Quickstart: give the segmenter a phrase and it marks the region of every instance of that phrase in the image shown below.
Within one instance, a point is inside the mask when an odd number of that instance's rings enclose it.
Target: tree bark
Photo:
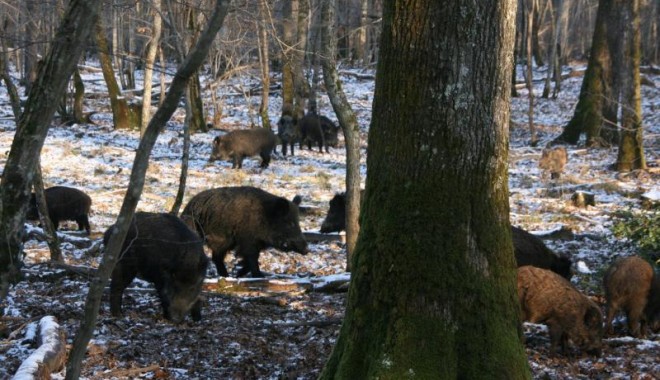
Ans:
[[[344,135],[346,147],[346,238],[347,260],[347,270],[350,271],[352,267],[352,259],[360,228],[359,224],[360,204],[360,143],[359,126],[355,115],[341,87],[341,82],[337,73],[335,60],[337,43],[334,31],[334,26],[336,0],[327,0],[322,3],[321,14],[321,61],[325,86],[331,103],[336,114]]]
[[[87,39],[97,19],[100,2],[87,0],[71,0],[48,53],[39,69],[39,74],[30,92],[22,115],[19,121],[0,184],[0,191],[2,205],[0,227],[0,302],[6,295],[9,285],[20,280],[20,269],[22,265],[24,224],[31,187],[41,150],[59,99],[65,91],[67,83],[84,48]]]
[[[91,279],[90,286],[85,306],[85,316],[80,329],[75,338],[66,368],[66,379],[79,379],[81,370],[80,365],[93,332],[104,287],[118,259],[119,254],[144,186],[144,180],[148,164],[148,159],[158,136],[176,109],[187,82],[202,64],[218,31],[221,27],[229,8],[230,0],[217,0],[215,6],[214,11],[208,22],[207,26],[197,41],[195,48],[191,50],[176,72],[165,100],[153,116],[137,149],[129,184],[116,224],[116,230],[111,235],[102,260],[95,277]]]
[[[641,41],[639,7],[639,0],[626,0],[623,6],[623,17],[625,24],[623,33],[624,39],[622,81],[622,118],[621,135],[616,166],[618,171],[623,172],[639,169],[646,169],[646,162],[643,147],[643,133],[641,99],[640,67],[641,59]]]
[[[56,230],[57,226],[54,226],[49,216],[42,173],[40,160],[35,167],[35,174],[33,184],[40,221],[45,235],[47,244],[49,248],[51,261],[59,262],[63,261]]]
[[[616,17],[618,10],[612,5],[616,0],[600,0],[592,42],[590,57],[581,88],[579,97],[573,117],[565,127],[561,135],[556,138],[553,143],[560,143],[577,144],[581,134],[586,133],[586,146],[607,146],[617,140],[616,122],[617,122],[616,102],[612,88],[613,84],[612,61],[610,46],[611,35],[619,32],[611,29],[608,24],[611,17]],[[604,131],[603,125],[607,124]]]
[[[530,133],[530,146],[536,146],[537,142],[537,136],[534,121],[534,98],[535,100],[533,81],[533,40],[535,32],[534,27],[535,19],[534,21],[535,7],[535,0],[526,0],[523,2],[524,6],[524,15],[526,18],[526,37],[525,41],[526,45],[526,69],[525,76],[528,93],[528,125]]]
[[[475,379],[479,378],[530,379],[526,355],[522,345],[516,287],[516,269],[510,233],[507,170],[509,101],[516,1],[441,2],[426,0],[404,3],[399,0],[384,1],[384,19],[369,138],[367,161],[368,175],[361,219],[361,231],[355,251],[346,315],[335,347],[320,379]]]
[[[74,94],[72,115],[74,123],[80,123],[84,122],[83,106],[84,100],[85,88],[84,83],[80,75],[78,68],[76,67],[73,74]]]
[[[283,23],[283,50],[281,53],[283,63],[282,72],[282,115],[301,116],[295,115],[294,108],[294,73],[293,54],[294,36],[295,34],[293,18],[293,3],[298,0],[288,0],[284,2],[282,25]]]
[[[108,95],[110,99],[111,107],[113,114],[113,121],[115,129],[130,129],[137,128],[137,125],[131,125],[130,121],[131,119],[129,115],[130,111],[125,97],[122,96],[121,91],[116,81],[115,74],[112,65],[107,39],[100,19],[96,29],[95,39],[99,50],[99,58],[103,74],[108,90]]]
[[[271,127],[268,111],[269,101],[270,76],[269,61],[270,63],[269,50],[269,43],[267,30],[268,20],[268,5],[267,0],[258,0],[259,14],[259,18],[257,22],[260,67],[261,71],[262,85],[264,89],[261,94],[261,100],[259,108],[259,114],[264,128],[270,129]]]
[[[162,25],[161,12],[161,0],[152,0],[151,4],[153,17],[151,38],[145,59],[144,68],[143,96],[141,118],[141,132],[143,133],[147,126],[151,115],[151,98],[153,71],[154,65],[159,48]]]

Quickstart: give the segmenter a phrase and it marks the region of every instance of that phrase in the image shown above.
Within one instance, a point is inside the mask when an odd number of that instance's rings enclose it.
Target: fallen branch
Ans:
[[[279,327],[324,327],[341,324],[343,321],[343,317],[341,318],[330,318],[325,320],[309,321],[300,322],[280,323],[274,323],[270,326]]]
[[[58,371],[62,369],[65,363],[66,355],[65,333],[53,316],[45,316],[39,321],[38,342],[39,346],[20,366],[13,378],[15,380],[50,379],[50,373]]]
[[[151,372],[159,370],[161,367],[157,364],[153,364],[146,367],[134,368],[113,370],[99,374],[94,374],[105,378],[110,377],[115,377],[119,378],[124,377],[132,378],[134,375],[141,374],[147,372]]]

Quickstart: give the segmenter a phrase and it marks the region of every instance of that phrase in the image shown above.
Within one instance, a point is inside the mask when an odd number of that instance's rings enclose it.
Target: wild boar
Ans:
[[[568,354],[568,344],[569,340],[579,348],[591,354],[600,355],[603,334],[602,313],[596,304],[577,290],[569,281],[552,271],[531,266],[523,266],[518,268],[517,288],[521,309],[521,316],[523,321],[546,324],[549,330],[552,351],[556,352],[560,345],[564,354]]]

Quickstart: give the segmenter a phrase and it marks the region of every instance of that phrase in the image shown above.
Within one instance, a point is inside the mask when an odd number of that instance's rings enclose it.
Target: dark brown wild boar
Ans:
[[[559,346],[564,354],[568,354],[568,340],[572,341],[575,346],[591,354],[600,355],[603,334],[602,313],[596,304],[577,290],[568,280],[551,271],[530,266],[523,266],[518,268],[517,288],[521,309],[521,316],[523,321],[546,324],[549,330],[552,352],[556,352]]]
[[[646,335],[647,325],[651,324],[653,328],[660,316],[657,311],[660,305],[656,305],[658,296],[653,297],[653,293],[659,291],[652,288],[656,276],[651,265],[642,258],[634,256],[617,259],[607,270],[603,282],[603,287],[607,301],[606,330],[608,334],[613,334],[612,320],[619,311],[623,310],[627,316],[628,328],[630,334],[635,337],[641,337]]]

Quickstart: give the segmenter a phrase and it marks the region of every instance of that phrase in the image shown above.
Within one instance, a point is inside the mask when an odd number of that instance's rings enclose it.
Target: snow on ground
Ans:
[[[334,344],[344,310],[345,293],[293,292],[262,294],[247,292],[240,295],[207,291],[202,322],[173,325],[162,319],[160,306],[150,284],[137,280],[124,295],[125,317],[110,318],[107,293],[103,300],[97,327],[81,374],[86,378],[131,378],[316,379]],[[575,264],[574,284],[604,307],[600,282],[605,267],[617,256],[635,254],[634,246],[612,236],[613,212],[640,208],[639,194],[658,190],[660,114],[660,92],[657,87],[643,87],[646,158],[652,170],[648,173],[618,174],[607,169],[616,160],[616,149],[587,149],[582,146],[568,146],[569,161],[562,179],[553,182],[537,166],[543,145],[558,135],[573,113],[582,77],[565,79],[558,100],[539,98],[542,86],[535,88],[536,104],[534,117],[541,141],[538,147],[530,147],[527,126],[527,94],[525,89],[513,100],[510,151],[510,199],[512,223],[533,232],[568,227],[576,234],[573,240],[546,240],[552,249],[570,256]],[[302,215],[301,226],[304,231],[317,231],[334,193],[344,189],[345,156],[343,149],[332,149],[329,154],[297,149],[295,157],[276,155],[268,169],[260,170],[258,157],[246,159],[243,170],[232,170],[230,162],[207,163],[213,138],[226,130],[248,127],[260,100],[254,97],[249,108],[243,95],[220,94],[226,116],[218,129],[193,135],[186,199],[203,190],[217,186],[253,185],[290,199],[300,194],[304,205],[319,210]],[[122,202],[139,137],[138,133],[113,130],[107,99],[89,99],[85,110],[100,112],[92,117],[96,124],[51,127],[41,156],[46,186],[65,185],[82,189],[92,197],[92,239],[98,240],[115,219]],[[67,272],[46,264],[49,255],[46,243],[30,240],[26,242],[26,280],[12,289],[0,321],[0,378],[10,377],[35,348],[28,337],[33,322],[46,315],[54,315],[66,330],[71,344],[83,312],[88,283],[86,275]],[[625,337],[625,327],[617,324],[615,337],[607,338],[602,357],[550,355],[546,326],[525,324],[526,347],[534,377],[548,379],[589,378],[643,379],[660,378],[660,364],[657,359],[659,339],[657,334],[644,340]],[[283,278],[283,285],[308,281],[318,288],[329,282],[345,278],[345,255],[341,242],[310,243],[311,253],[305,256],[268,249],[259,259],[263,270]],[[154,149],[138,211],[169,211],[179,182],[183,114],[180,109],[162,133]],[[355,109],[365,139],[368,128],[374,83],[344,75],[344,89]],[[0,88],[0,149],[8,153],[15,129],[5,90]],[[64,242],[64,254],[67,264],[96,267],[100,255]],[[576,209],[569,201],[575,187],[587,189],[595,194],[596,206]],[[88,92],[104,92],[103,82],[98,73],[85,73]],[[272,96],[269,111],[272,123],[277,123],[282,98]],[[321,113],[332,115],[327,97],[320,100]],[[211,270],[206,289],[219,287]],[[234,80],[231,91],[251,83]],[[660,87],[660,76],[649,77]],[[6,156],[0,157],[0,167],[4,167]]]

